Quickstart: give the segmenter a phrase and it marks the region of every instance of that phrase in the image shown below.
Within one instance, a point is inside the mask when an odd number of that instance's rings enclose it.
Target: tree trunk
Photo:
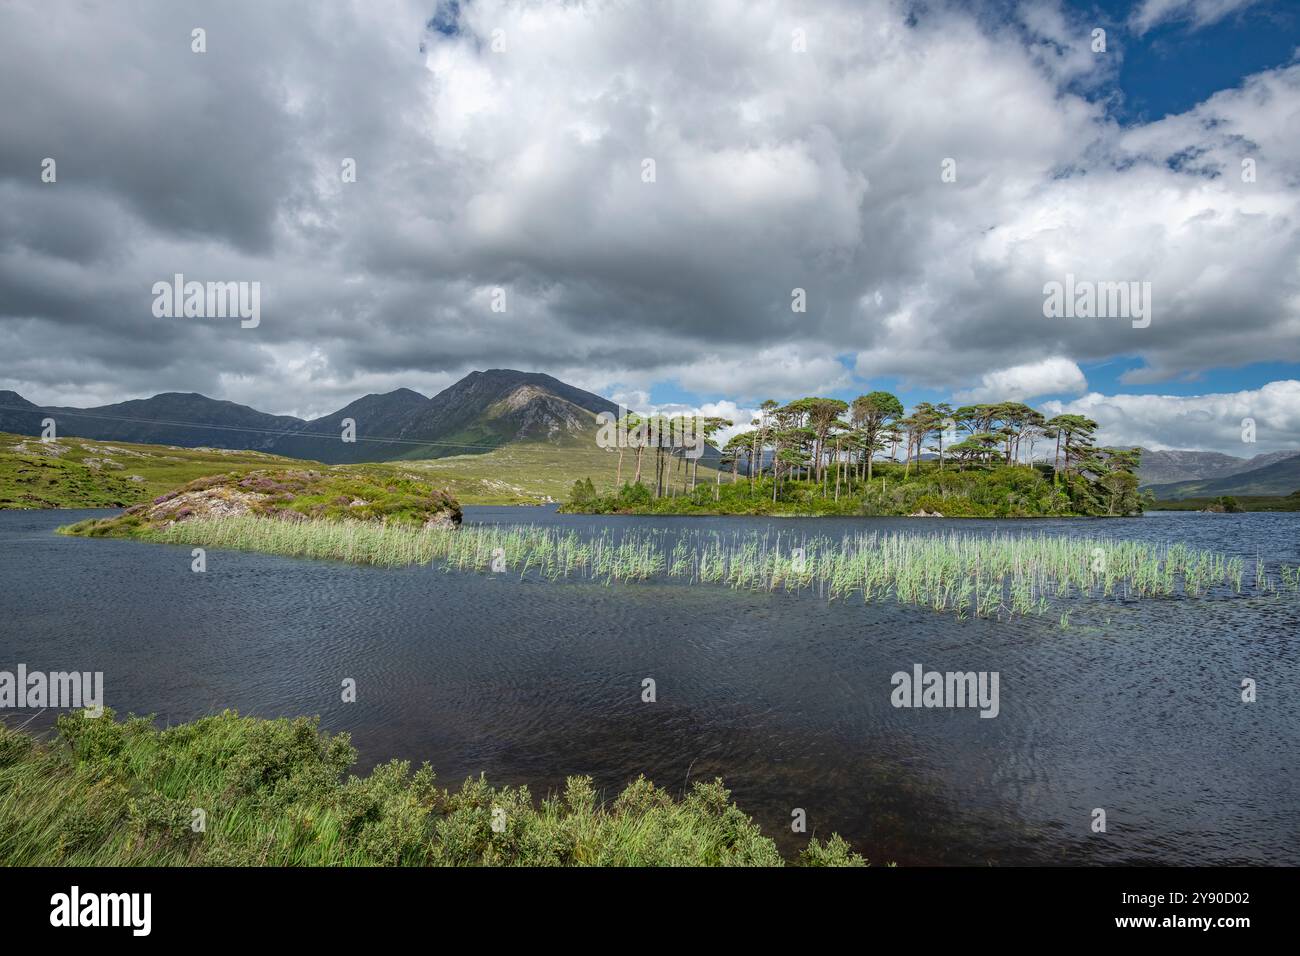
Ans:
[[[840,444],[837,439],[835,450],[835,457],[836,471],[834,495],[834,501],[838,502],[840,488],[841,478]]]

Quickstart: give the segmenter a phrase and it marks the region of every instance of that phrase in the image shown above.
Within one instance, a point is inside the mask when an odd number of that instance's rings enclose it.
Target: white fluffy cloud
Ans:
[[[1300,448],[1300,381],[1284,379],[1253,390],[1195,396],[1143,395],[1108,395],[1090,393],[1068,403],[1048,402],[1043,407],[1048,414],[1074,413],[1084,415],[1100,423],[1098,437],[1102,443],[1119,446],[1139,445],[1154,449],[1207,449],[1244,457],[1267,452]],[[1247,420],[1254,422],[1255,443],[1242,441]]]
[[[745,408],[732,401],[719,401],[695,405],[679,403],[653,403],[645,402],[638,404],[623,403],[630,409],[646,415],[714,417],[729,421],[733,424],[720,429],[711,441],[720,448],[734,435],[751,429],[751,424],[759,415],[758,408]]]
[[[1087,387],[1087,380],[1077,364],[1066,358],[1058,356],[986,373],[978,387],[954,394],[954,399],[961,402],[1008,401],[1023,401],[1049,394],[1072,394],[1083,392]]]

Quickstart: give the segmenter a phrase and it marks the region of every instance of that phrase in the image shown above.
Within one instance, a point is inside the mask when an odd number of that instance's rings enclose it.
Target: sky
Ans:
[[[321,416],[364,394],[408,387],[430,396],[475,368],[538,370],[641,410],[719,413],[745,427],[762,400],[893,390],[904,402],[1017,400],[1098,420],[1102,442],[1251,454],[1300,447],[1300,4],[1290,0],[1147,0],[1120,2],[694,0],[690,2],[233,2],[216,5],[7,2],[0,9],[0,386],[43,405],[91,405],[189,390],[279,414]],[[157,315],[155,284],[179,273],[189,281],[259,283],[259,321]],[[1150,283],[1148,318],[1045,315],[1045,288],[1070,276],[1082,283]]]

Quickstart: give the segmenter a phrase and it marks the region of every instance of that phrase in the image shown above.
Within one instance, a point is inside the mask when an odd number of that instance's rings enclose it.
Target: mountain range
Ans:
[[[1288,457],[1257,468],[1218,477],[1186,480],[1178,482],[1148,486],[1159,501],[1197,497],[1214,497],[1223,495],[1246,496],[1286,496],[1300,489],[1300,454],[1292,453]]]
[[[1300,451],[1279,451],[1243,458],[1215,452],[1176,450],[1155,451],[1143,448],[1139,480],[1142,487],[1150,490],[1160,500],[1226,495],[1287,495],[1300,488]]]
[[[43,418],[54,418],[58,434],[92,439],[167,445],[253,450],[334,464],[405,459],[424,459],[483,452],[514,442],[545,442],[559,445],[594,441],[598,412],[619,413],[617,404],[541,373],[497,369],[473,372],[431,398],[405,388],[382,394],[369,394],[328,415],[311,420],[269,414],[232,402],[212,399],[196,393],[165,392],[149,398],[89,408],[39,407],[14,391],[0,391],[0,431],[34,435],[41,434]],[[345,418],[354,421],[356,442],[342,442]]]
[[[55,418],[58,434],[99,440],[260,451],[332,464],[434,458],[487,452],[505,445],[533,442],[560,445],[594,444],[597,413],[620,411],[614,402],[541,373],[496,369],[475,371],[430,398],[408,388],[364,396],[330,414],[310,420],[265,413],[244,405],[191,393],[166,392],[147,398],[88,408],[36,405],[14,391],[0,391],[0,431],[31,435],[41,434],[43,418]],[[1139,483],[1163,500],[1214,495],[1286,495],[1300,488],[1300,451],[1280,451],[1244,458],[1208,451],[1143,449]],[[354,421],[356,442],[341,441],[347,419]],[[716,461],[718,452],[710,446],[705,460]]]
[[[1216,452],[1180,450],[1155,450],[1141,448],[1140,484],[1144,486],[1169,484],[1186,481],[1224,478],[1265,467],[1297,455],[1300,451],[1281,451],[1256,455],[1250,458],[1243,458]]]

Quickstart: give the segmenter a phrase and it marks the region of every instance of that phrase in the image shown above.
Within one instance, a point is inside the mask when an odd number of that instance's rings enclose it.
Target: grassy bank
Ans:
[[[314,720],[259,720],[226,713],[160,731],[144,718],[119,722],[108,712],[96,720],[73,714],[59,717],[57,738],[47,743],[0,726],[0,864],[12,866],[191,865],[321,866],[410,865],[778,866],[784,863],[775,846],[731,800],[721,782],[699,783],[678,800],[641,777],[609,803],[602,803],[587,777],[569,778],[564,793],[535,803],[527,788],[495,787],[471,778],[454,791],[438,787],[432,769],[393,760],[364,777],[347,775],[356,755],[347,734],[322,734]],[[808,865],[864,865],[866,861],[835,836],[824,844],[814,838],[797,862]]]
[[[275,467],[304,466],[302,462],[258,452],[108,442],[66,437],[48,443],[34,437],[0,433],[0,508],[31,509],[124,507],[148,501],[174,488],[201,477],[219,473],[239,473]]]
[[[208,476],[189,483],[110,518],[90,519],[59,530],[71,534],[92,537],[147,537],[174,526],[195,521],[240,518],[282,527],[312,521],[327,526],[335,523],[372,524],[379,527],[421,528],[428,524],[456,525],[461,519],[460,506],[443,491],[408,475],[351,470],[285,468]]]
[[[1019,465],[993,467],[973,466],[960,470],[951,464],[941,469],[936,462],[927,461],[907,467],[894,463],[877,463],[872,480],[847,475],[837,484],[833,470],[822,481],[786,478],[776,482],[767,474],[752,482],[744,476],[726,476],[716,483],[701,483],[688,492],[655,497],[647,485],[629,482],[615,492],[601,493],[595,486],[581,480],[570,488],[569,498],[561,510],[578,513],[893,516],[936,514],[946,517],[1053,517],[1118,515],[1140,513],[1140,505],[1131,493],[1114,499],[1094,483],[1078,477],[1054,479],[1050,467]]]
[[[504,572],[558,578],[574,576],[608,583],[642,581],[658,577],[743,589],[788,590],[814,588],[831,599],[891,600],[958,615],[1001,618],[1052,613],[1060,600],[1073,597],[1123,598],[1202,597],[1212,589],[1300,592],[1300,571],[1287,565],[1270,571],[1262,562],[1248,567],[1242,559],[1182,545],[1064,536],[891,533],[863,533],[836,538],[790,534],[686,532],[676,536],[645,530],[591,534],[539,525],[482,525],[418,528],[357,522],[284,522],[248,517],[187,520],[136,534],[151,541],[392,566],[436,563],[449,570],[491,572],[494,564]]]
[[[383,479],[415,479],[440,488],[461,503],[539,505],[563,500],[576,476],[590,477],[601,487],[613,487],[618,456],[589,442],[558,444],[543,442],[511,443],[484,454],[385,463],[331,466],[252,451],[150,445],[63,437],[49,444],[30,436],[0,433],[0,509],[98,508],[123,507],[143,503],[195,479],[221,474],[280,468],[311,468]],[[712,479],[713,472],[701,467],[700,475]]]

